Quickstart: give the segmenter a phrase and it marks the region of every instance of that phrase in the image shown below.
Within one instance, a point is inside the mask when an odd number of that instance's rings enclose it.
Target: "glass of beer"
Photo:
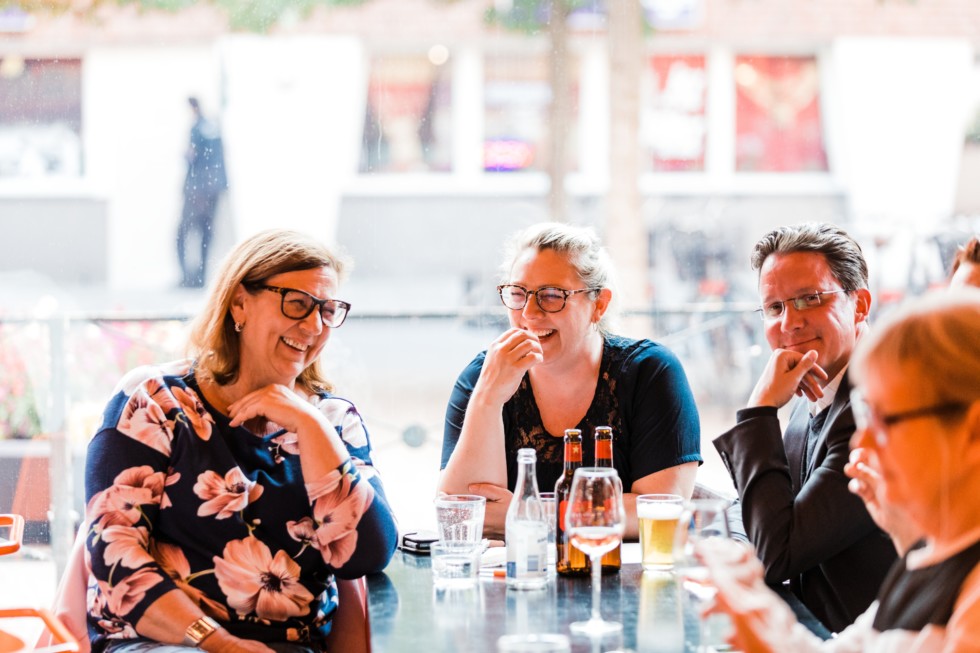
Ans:
[[[647,494],[637,496],[636,505],[642,555],[642,565],[645,570],[663,571],[673,569],[673,549],[676,526],[683,510],[684,499],[680,495],[668,494]]]

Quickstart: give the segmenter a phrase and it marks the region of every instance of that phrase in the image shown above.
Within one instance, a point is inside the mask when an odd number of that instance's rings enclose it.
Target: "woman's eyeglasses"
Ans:
[[[869,404],[859,389],[855,388],[850,392],[851,406],[856,428],[860,430],[870,430],[879,446],[884,446],[887,442],[889,428],[901,422],[933,416],[944,416],[956,414],[967,410],[970,405],[963,402],[949,402],[926,406],[890,414],[880,415]]]
[[[320,299],[300,290],[261,284],[252,286],[252,288],[271,291],[281,295],[281,313],[289,319],[302,320],[309,316],[315,309],[319,309],[322,323],[326,326],[332,328],[338,328],[343,324],[351,306],[348,302],[332,299]]]
[[[580,293],[600,291],[602,288],[588,288],[573,290],[567,290],[556,287],[543,287],[536,290],[529,290],[519,285],[511,284],[497,286],[501,300],[505,307],[512,310],[522,310],[526,305],[530,295],[534,295],[537,303],[542,311],[550,313],[560,312],[565,306],[569,296]]]

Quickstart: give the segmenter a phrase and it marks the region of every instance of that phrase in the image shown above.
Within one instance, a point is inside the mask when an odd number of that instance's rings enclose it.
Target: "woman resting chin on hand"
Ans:
[[[383,569],[394,551],[397,529],[373,466],[367,431],[353,403],[332,394],[317,360],[332,330],[342,325],[350,305],[336,298],[344,262],[316,241],[296,232],[270,229],[244,241],[226,259],[190,337],[193,360],[134,370],[121,381],[105,412],[104,422],[89,445],[86,467],[86,541],[91,562],[88,616],[93,651],[131,652],[188,650],[307,653],[327,647],[338,600],[336,578],[351,579]]]

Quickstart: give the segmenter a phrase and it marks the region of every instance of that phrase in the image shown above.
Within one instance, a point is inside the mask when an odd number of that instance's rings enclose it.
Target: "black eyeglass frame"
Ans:
[[[602,288],[587,288],[572,290],[568,290],[554,286],[547,286],[539,288],[536,290],[530,290],[517,284],[503,284],[497,286],[497,291],[503,305],[510,310],[523,310],[526,306],[530,296],[533,295],[538,306],[543,312],[552,313],[557,313],[562,311],[566,306],[568,297],[577,294],[587,292],[597,292],[602,290]],[[541,302],[539,293],[543,291],[556,291],[561,293],[563,298],[561,307],[557,309],[553,310],[546,309]],[[518,307],[509,306],[504,299],[504,291],[508,288],[517,288],[521,290],[525,293],[524,302]]]
[[[794,297],[773,301],[754,310],[761,315],[762,320],[775,320],[781,318],[785,313],[787,303],[792,303],[793,307],[798,311],[803,311],[817,308],[823,304],[822,296],[827,295],[852,292],[853,289],[843,289],[811,292]],[[767,314],[768,309],[777,305],[782,306],[778,314],[774,315]],[[806,303],[806,298],[817,297],[817,303],[812,305]]]
[[[861,391],[856,388],[850,392],[851,406],[857,430],[872,429],[877,442],[881,446],[885,445],[888,439],[886,429],[902,422],[933,416],[944,416],[964,412],[969,409],[971,404],[964,402],[947,402],[920,407],[885,415],[878,415],[864,397]]]
[[[280,309],[282,314],[287,318],[299,321],[305,319],[318,308],[322,324],[330,328],[339,328],[344,322],[349,314],[351,304],[343,300],[331,299],[321,299],[299,289],[275,286],[266,284],[252,284],[248,286],[255,290],[267,290],[279,294],[281,298]],[[295,316],[287,314],[285,306],[286,296],[288,292],[295,292],[304,295],[312,300],[309,310],[301,316]],[[329,305],[334,309],[334,318],[328,322],[322,310]],[[338,308],[344,310],[338,321],[336,316]]]

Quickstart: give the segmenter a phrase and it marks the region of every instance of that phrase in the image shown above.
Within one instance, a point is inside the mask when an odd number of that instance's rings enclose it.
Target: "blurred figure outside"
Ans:
[[[199,102],[194,96],[187,99],[194,115],[194,123],[191,129],[189,146],[186,154],[187,170],[184,186],[184,202],[177,238],[177,253],[182,275],[180,283],[182,287],[201,288],[205,281],[208,250],[213,234],[215,215],[221,193],[228,187],[225,167],[222,139],[217,125],[203,115]]]

